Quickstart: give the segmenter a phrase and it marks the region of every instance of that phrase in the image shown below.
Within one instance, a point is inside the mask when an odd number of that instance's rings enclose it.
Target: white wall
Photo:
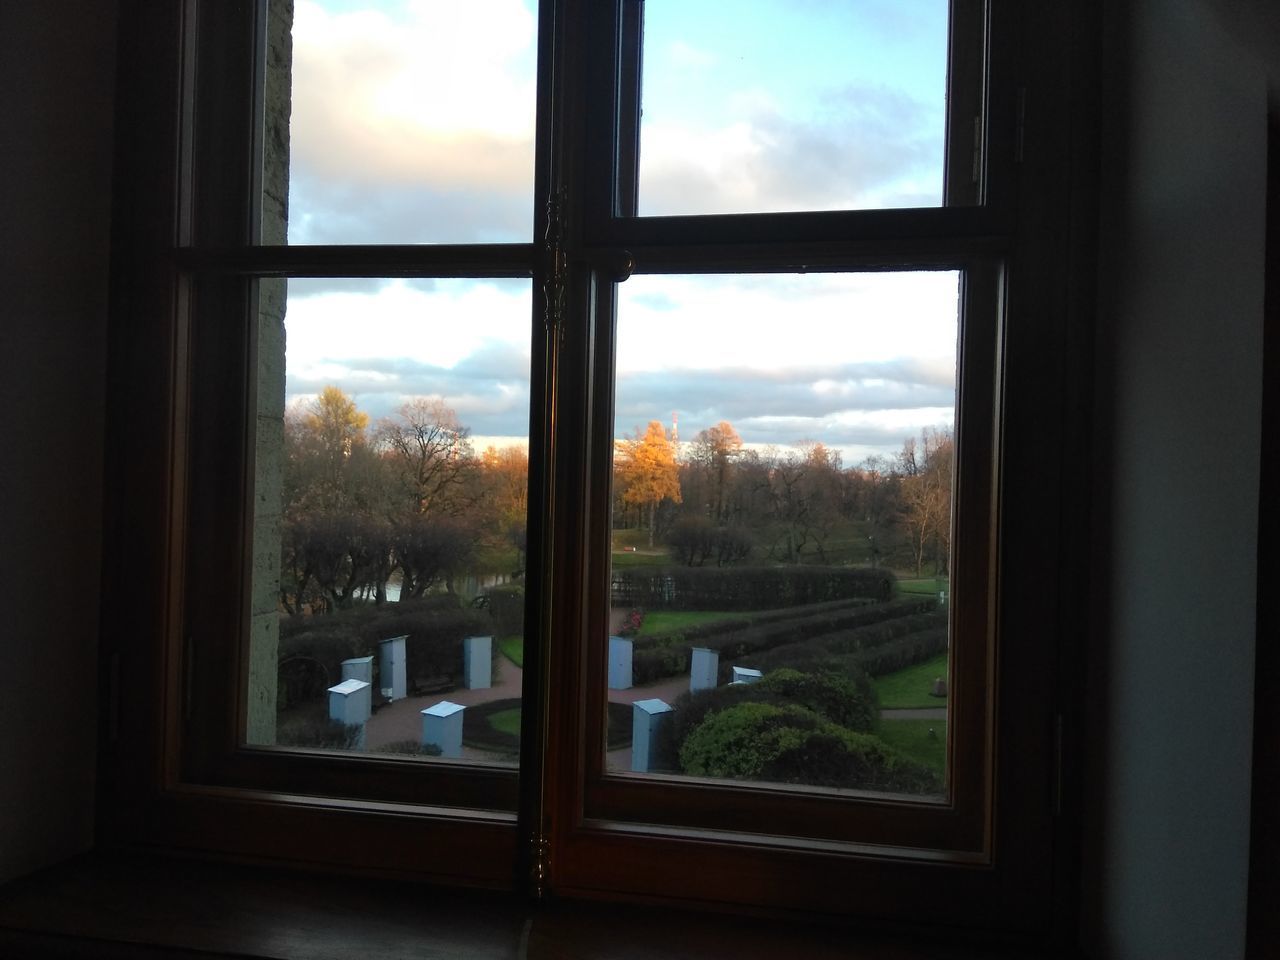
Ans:
[[[1102,589],[1091,661],[1092,761],[1086,800],[1090,815],[1084,894],[1086,941],[1096,957],[1225,960],[1243,956],[1247,893],[1261,373],[1267,84],[1261,60],[1229,33],[1211,4],[1190,0],[1133,0],[1109,9],[1105,48],[1101,297],[1097,345],[1098,407],[1096,567]]]
[[[0,339],[0,633],[0,882],[86,849],[93,838],[93,789],[97,731],[96,692],[105,339],[108,284],[109,219],[115,16],[115,0],[0,2]]]

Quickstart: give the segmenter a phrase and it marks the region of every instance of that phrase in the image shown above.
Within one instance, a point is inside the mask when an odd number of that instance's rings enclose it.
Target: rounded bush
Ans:
[[[848,677],[833,672],[803,673],[795,669],[785,668],[771,672],[754,686],[758,692],[773,694],[783,700],[808,709],[830,721],[848,729],[861,732],[871,732],[876,728],[878,719],[878,705],[874,687],[866,673],[855,668]]]
[[[872,735],[852,731],[800,706],[745,702],[711,714],[686,738],[678,753],[682,770],[693,775],[908,793],[938,793],[943,787],[934,771],[907,758]]]

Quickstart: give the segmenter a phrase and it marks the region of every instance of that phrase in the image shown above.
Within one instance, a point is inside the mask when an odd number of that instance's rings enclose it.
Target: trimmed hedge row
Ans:
[[[912,598],[840,610],[830,610],[798,617],[792,616],[700,638],[699,646],[717,650],[721,658],[721,680],[727,679],[730,671],[727,661],[836,633],[847,634],[884,622],[894,622],[912,616],[932,616],[918,612],[936,606],[932,598]],[[677,645],[673,640],[671,645],[637,650],[633,646],[633,682],[639,686],[689,671],[691,645],[682,642]],[[681,634],[687,640],[693,630]]]
[[[615,570],[612,579],[612,605],[674,610],[754,610],[796,606],[840,599],[859,598],[886,601],[892,596],[895,578],[891,571],[883,569],[805,565],[800,566],[744,567],[640,567]]]
[[[746,615],[731,615],[723,619],[696,624],[683,628],[633,637],[634,650],[647,649],[703,640],[721,634],[809,616],[872,606],[881,607],[875,601],[863,598],[852,598],[775,610],[763,611]]]
[[[790,667],[801,670],[819,669],[828,664],[879,664],[879,658],[873,656],[876,651],[900,639],[926,633],[941,633],[944,649],[946,640],[946,612],[936,609],[929,613],[917,613],[885,620],[853,629],[819,635],[793,644],[769,649],[748,657],[736,657],[737,665],[752,667],[766,672],[784,667]],[[721,663],[722,680],[731,674],[733,663]],[[872,676],[879,674],[865,667]]]
[[[456,686],[463,677],[462,638],[492,633],[491,620],[484,611],[460,607],[457,597],[445,596],[398,602],[377,607],[363,606],[326,615],[282,618],[278,656],[279,663],[306,661],[317,663],[323,671],[323,680],[317,671],[316,680],[332,686],[341,679],[341,661],[354,657],[376,655],[379,641],[405,634],[409,684],[419,680],[440,678]],[[278,706],[281,710],[300,700],[319,695],[325,689],[302,691],[294,688],[297,684],[282,684]]]
[[[924,662],[948,649],[948,631],[945,627],[910,634],[877,648],[853,654],[852,662],[873,677],[879,677]]]

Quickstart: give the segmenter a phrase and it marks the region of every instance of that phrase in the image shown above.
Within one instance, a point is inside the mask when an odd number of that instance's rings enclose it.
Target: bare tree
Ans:
[[[474,491],[470,482],[475,474],[475,458],[470,444],[468,428],[461,425],[454,411],[439,398],[417,397],[403,404],[394,416],[380,420],[374,440],[390,464],[397,479],[403,501],[416,514],[435,512],[457,515],[471,505],[474,499]]]

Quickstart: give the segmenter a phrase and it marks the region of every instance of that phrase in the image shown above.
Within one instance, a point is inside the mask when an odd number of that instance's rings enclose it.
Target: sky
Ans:
[[[942,0],[735,0],[728,18],[722,0],[646,0],[639,213],[643,215],[929,206],[941,202],[946,6]],[[524,0],[389,0],[298,0],[295,7],[289,243],[527,242],[532,239],[536,6]],[[951,423],[955,379],[957,279],[954,273],[751,275],[747,276],[635,276],[619,287],[616,435],[678,415],[682,440],[726,419],[753,449],[818,441],[840,450],[849,466],[872,454],[891,455],[908,435]],[[301,404],[332,382],[377,420],[413,396],[442,396],[481,444],[512,442],[527,435],[532,298],[529,280],[369,280],[293,279],[289,287],[287,381],[289,401]]]

